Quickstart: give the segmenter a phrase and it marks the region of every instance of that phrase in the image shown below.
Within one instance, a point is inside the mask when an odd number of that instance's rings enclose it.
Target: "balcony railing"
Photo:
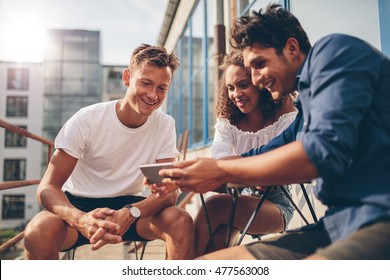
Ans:
[[[52,154],[53,146],[54,148],[54,143],[51,141],[34,134],[17,126],[11,124],[1,119],[0,120],[0,127],[26,137],[32,139],[41,143],[47,146],[47,154],[46,163],[48,163]],[[40,183],[40,179],[34,179],[30,180],[24,180],[16,181],[0,182],[0,191],[10,189],[22,187],[27,186],[36,185]],[[24,238],[24,230],[12,238],[1,244],[0,249],[0,254],[7,252],[10,248],[16,244]]]

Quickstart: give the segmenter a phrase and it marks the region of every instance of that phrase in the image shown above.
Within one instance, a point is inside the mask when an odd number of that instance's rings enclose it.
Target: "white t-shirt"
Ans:
[[[211,147],[211,157],[216,158],[220,158],[233,155],[239,155],[250,150],[261,146],[267,143],[286,129],[292,122],[295,118],[297,113],[296,111],[281,115],[278,120],[272,124],[256,132],[243,131],[235,126],[230,124],[229,120],[225,118],[218,118],[215,127],[215,134],[212,146]]]
[[[63,186],[63,191],[67,191],[76,196],[91,197],[113,197],[125,195],[141,195],[145,188],[143,184],[143,176],[139,168],[140,164],[155,163],[157,159],[176,158],[179,153],[176,148],[176,139],[175,122],[172,117],[160,111],[155,111],[141,127],[133,129],[127,127],[120,122],[117,116],[115,107],[118,100],[96,104],[83,108],[70,118],[62,128],[55,140],[55,147],[60,148],[70,155],[78,159],[77,165],[69,178]]]

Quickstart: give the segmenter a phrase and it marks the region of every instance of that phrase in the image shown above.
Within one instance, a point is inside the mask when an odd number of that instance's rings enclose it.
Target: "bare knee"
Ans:
[[[42,213],[37,214],[27,225],[25,229],[25,244],[30,244],[28,243],[36,244],[40,242],[44,242],[43,237],[43,236],[47,234],[47,232],[50,232],[55,223],[54,224],[51,222],[52,218],[50,218],[50,214],[45,212],[40,212]]]
[[[61,241],[64,237],[66,233],[66,226],[64,222],[59,218],[53,214],[46,211],[43,211],[34,217],[26,227],[24,233],[24,244],[26,255],[36,258],[32,256],[37,256],[38,252],[42,255],[48,252],[51,254],[60,250]],[[41,257],[45,258],[44,256]]]
[[[193,224],[193,220],[189,213],[182,209],[175,207],[171,207],[175,210],[172,210],[173,214],[170,214],[168,219],[170,220],[168,223],[169,230],[170,232],[187,234],[190,232],[192,233],[194,228]]]
[[[221,194],[217,194],[210,197],[206,200],[205,207],[207,210],[208,217],[212,225],[213,230],[221,224],[226,224],[227,222],[226,220],[228,216],[232,202],[231,196]],[[198,212],[195,221],[195,226],[201,226],[201,227],[205,224],[206,216],[206,211],[203,206]]]
[[[180,208],[176,207],[169,207],[164,210],[160,215],[158,221],[156,225],[162,232],[171,236],[177,238],[181,236],[192,236],[194,231],[193,219],[186,211]]]

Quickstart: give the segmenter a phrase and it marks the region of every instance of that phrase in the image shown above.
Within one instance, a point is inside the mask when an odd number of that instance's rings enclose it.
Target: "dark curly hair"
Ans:
[[[244,63],[242,54],[238,51],[234,51],[224,57],[224,61],[219,68],[223,71],[219,82],[218,93],[218,97],[216,105],[216,112],[218,117],[225,118],[229,120],[232,125],[237,125],[241,119],[246,118],[246,114],[242,113],[229,97],[228,94],[228,90],[226,86],[226,71],[229,66],[234,65],[242,67],[246,69],[250,76],[250,69],[244,67]],[[279,109],[282,105],[282,101],[277,101],[273,99],[271,95],[267,89],[259,89],[259,104],[262,113],[264,117],[268,118],[274,116],[277,109]]]
[[[298,41],[301,51],[306,54],[310,51],[311,45],[306,33],[297,18],[286,9],[281,7],[279,4],[269,4],[264,13],[261,8],[258,12],[252,11],[252,15],[246,15],[236,19],[231,29],[230,43],[233,48],[241,50],[251,46],[255,43],[259,43],[266,48],[274,48],[279,56],[281,54],[286,42],[290,38],[294,38]]]

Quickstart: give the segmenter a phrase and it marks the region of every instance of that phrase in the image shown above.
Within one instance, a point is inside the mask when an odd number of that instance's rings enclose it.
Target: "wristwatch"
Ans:
[[[130,215],[136,219],[137,221],[140,218],[141,214],[141,212],[139,208],[130,204],[126,205],[123,207],[129,209]]]

